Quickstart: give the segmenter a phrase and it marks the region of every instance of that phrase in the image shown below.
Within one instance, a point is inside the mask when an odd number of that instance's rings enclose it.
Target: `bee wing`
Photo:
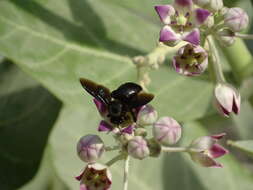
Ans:
[[[153,94],[142,92],[140,92],[133,101],[131,101],[132,106],[135,108],[148,104],[149,102],[153,100],[154,96]]]
[[[91,95],[98,100],[105,104],[107,104],[109,103],[111,99],[110,90],[107,88],[92,81],[84,78],[80,78],[80,82],[84,89]]]

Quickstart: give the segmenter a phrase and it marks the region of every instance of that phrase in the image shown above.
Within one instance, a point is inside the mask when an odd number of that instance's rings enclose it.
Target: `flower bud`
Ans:
[[[172,118],[168,117],[161,117],[153,126],[153,135],[156,141],[163,145],[171,145],[177,143],[181,136],[181,127],[178,123],[177,121]]]
[[[85,135],[87,136],[83,136],[79,141],[77,145],[77,151],[79,158],[85,162],[91,163],[94,162],[101,157],[105,150],[103,141],[102,141],[100,137],[96,135]]]
[[[216,106],[216,107],[221,114],[227,117],[229,117],[230,113],[233,112],[237,115],[240,111],[240,104],[241,100],[239,92],[232,86],[228,84],[224,83],[220,83],[216,85],[214,92],[215,99],[214,102]]]
[[[208,55],[206,51],[200,46],[196,46],[192,44],[188,44],[180,48],[176,56],[174,57],[172,62],[173,66],[176,71],[177,72],[183,75],[190,76],[194,76],[199,75],[205,71],[208,65]]]
[[[148,139],[148,145],[150,152],[150,156],[153,157],[158,157],[160,154],[162,149],[160,144],[155,140],[154,139],[150,139],[149,141]]]
[[[135,136],[139,136],[146,137],[147,135],[147,130],[144,128],[136,128],[135,132]]]
[[[142,160],[143,159],[149,156],[150,152],[150,150],[149,150],[147,142],[143,137],[139,136],[136,136],[132,138],[128,143],[128,147],[127,147],[129,155],[130,155],[135,158],[138,159]]]
[[[193,161],[205,167],[214,167],[218,168],[223,166],[214,159],[222,156],[228,153],[228,150],[227,150],[223,147],[221,145],[217,144],[218,140],[222,138],[225,134],[226,133],[221,133],[221,134],[209,136],[205,136],[198,138],[191,143],[189,147],[190,152],[189,152],[191,157]]]
[[[193,0],[193,2],[197,5],[201,7],[203,7],[212,11],[217,11],[223,8],[223,0]]]
[[[247,28],[247,27],[249,23],[249,17],[246,12],[242,9],[238,7],[234,8],[230,8],[225,15],[224,20],[225,18],[225,25],[231,29],[231,30],[235,32],[239,32]]]
[[[203,7],[207,5],[210,1],[211,0],[193,0],[194,3],[200,7]]]
[[[109,190],[111,187],[112,181],[112,177],[111,173],[105,165],[97,163],[93,163],[95,164],[88,164],[84,170],[81,174],[81,175],[76,177],[77,180],[80,181],[80,190]]]
[[[142,126],[147,125],[151,125],[157,120],[158,116],[158,114],[156,110],[150,105],[145,105],[143,106],[142,106],[138,113],[137,118],[137,124]]]
[[[223,0],[210,0],[208,8],[209,7],[211,10],[216,11],[217,11],[223,8]]]
[[[235,35],[233,31],[232,33],[232,31],[228,29],[223,29],[225,30],[218,31],[216,35],[215,36],[217,40],[218,40],[221,45],[227,47],[225,46],[230,46],[234,44],[235,40]]]

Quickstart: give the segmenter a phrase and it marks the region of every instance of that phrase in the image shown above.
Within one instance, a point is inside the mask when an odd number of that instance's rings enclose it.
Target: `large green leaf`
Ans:
[[[46,145],[48,136],[60,109],[61,103],[46,90],[35,81],[29,77],[13,64],[6,62],[0,63],[0,146],[0,168],[1,172],[0,179],[0,189],[9,190],[13,190],[22,185],[33,177],[37,171],[44,149]]]
[[[4,55],[9,57],[16,61],[24,70],[40,82],[66,104],[78,107],[83,107],[84,100],[78,78],[85,77],[104,84],[111,88],[115,88],[124,81],[136,81],[136,72],[129,56],[138,55],[152,50],[155,46],[160,28],[157,16],[152,6],[159,1],[111,0],[56,0],[52,1],[38,0],[11,0],[9,1],[1,1],[0,6],[1,10],[0,15],[0,43],[1,41],[0,51]],[[167,66],[152,74],[152,84],[149,90],[157,95],[153,104],[163,113],[169,114],[180,120],[187,120],[197,118],[203,116],[210,108],[210,99],[212,92],[212,85],[203,79],[192,79],[178,75]],[[91,109],[90,105],[86,108]]]

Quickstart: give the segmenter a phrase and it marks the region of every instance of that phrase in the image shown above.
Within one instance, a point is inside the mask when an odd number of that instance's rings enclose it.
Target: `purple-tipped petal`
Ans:
[[[199,45],[200,43],[200,33],[199,29],[195,28],[197,29],[195,29],[189,33],[185,34],[183,38],[183,40],[193,44],[195,45]]]
[[[132,134],[133,132],[134,127],[135,126],[131,125],[127,127],[126,127],[121,130],[122,133]]]
[[[175,4],[179,6],[186,7],[192,6],[193,3],[192,0],[175,0]]]
[[[219,140],[223,138],[226,134],[227,133],[219,133],[221,134],[211,135],[211,139],[212,138],[216,140]]]
[[[95,104],[100,114],[103,115],[106,113],[107,109],[105,104],[104,104],[98,100],[94,98],[93,101]]]
[[[211,14],[208,10],[199,8],[195,10],[195,19],[198,25],[200,25],[204,23]]]
[[[209,149],[210,155],[211,153],[212,158],[217,158],[229,153],[229,151],[220,145],[219,144],[215,144]]]
[[[234,98],[233,101],[233,105],[232,109],[235,114],[239,114],[240,112],[241,97],[239,93],[235,92]]]
[[[158,5],[154,7],[156,8],[155,9],[160,18],[161,21],[165,24],[170,24],[170,16],[174,15],[175,14],[175,10],[173,6],[169,5]]]
[[[159,41],[162,42],[166,43],[166,44],[168,43],[172,45],[176,45],[174,44],[177,43],[179,40],[180,42],[180,35],[174,32],[172,28],[169,26],[165,26],[161,29],[160,33],[160,37]]]
[[[195,153],[191,154],[191,156],[192,160],[201,165],[204,167],[220,168],[224,167],[221,165],[223,164],[221,164],[217,162],[212,158],[207,155],[208,154],[200,153]]]
[[[84,174],[84,170],[80,175],[75,177],[76,180],[80,181],[82,178]]]
[[[105,132],[112,131],[113,129],[113,127],[105,121],[103,120],[102,120],[99,125],[98,130],[98,131]]]

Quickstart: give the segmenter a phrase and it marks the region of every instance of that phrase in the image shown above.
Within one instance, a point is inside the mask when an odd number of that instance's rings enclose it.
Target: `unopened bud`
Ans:
[[[157,120],[158,114],[156,110],[150,105],[144,105],[144,107],[143,105],[138,113],[137,120],[137,124],[142,126],[147,125],[151,125]]]
[[[234,8],[230,8],[225,15],[224,20],[225,18],[225,25],[231,29],[231,30],[235,32],[239,32],[247,28],[247,27],[249,23],[249,17],[246,12],[242,9],[238,7]]]
[[[83,136],[79,141],[77,145],[77,151],[79,158],[85,162],[91,163],[94,162],[100,158],[104,152],[105,151],[104,144],[100,137],[96,135],[85,135],[87,136]]]
[[[158,142],[163,145],[171,145],[177,143],[181,136],[181,127],[177,121],[172,118],[168,117],[161,117],[153,126],[153,135],[157,142]]]
[[[235,33],[232,31],[228,29],[223,29],[225,30],[222,30],[218,32],[217,31],[216,37],[218,41],[219,41],[222,46],[230,46],[234,44],[235,40]]]
[[[136,136],[132,138],[128,143],[128,148],[127,146],[128,152],[128,154],[137,159],[139,159],[141,160],[149,156],[150,152],[150,150],[149,150],[147,142],[143,137],[139,136]]]

